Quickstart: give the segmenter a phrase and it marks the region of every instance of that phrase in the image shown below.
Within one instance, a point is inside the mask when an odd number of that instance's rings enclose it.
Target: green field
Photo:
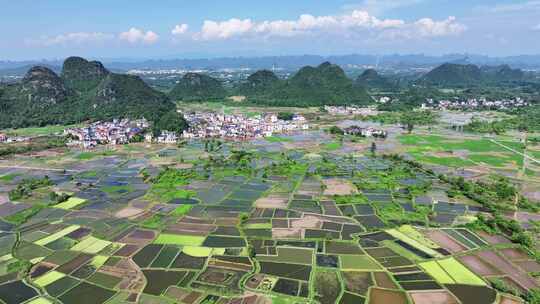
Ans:
[[[406,228],[406,225],[402,232],[396,229],[392,229],[386,230],[387,233],[400,240],[434,257],[442,257],[442,254],[432,249],[436,245],[432,242],[426,239],[419,236],[417,232],[413,233],[414,229]]]
[[[49,300],[48,299],[43,297],[39,297],[39,298],[34,299],[29,302],[26,303],[28,304],[53,304],[53,302]]]
[[[436,262],[438,261],[430,261],[428,262],[420,263],[419,265],[431,276],[438,282],[442,284],[454,284],[455,282],[450,275]]]
[[[71,250],[76,251],[82,251],[80,252],[95,254],[99,252],[112,243],[110,242],[105,240],[101,240],[96,238],[92,236],[90,236],[85,239],[71,248]]]
[[[70,197],[67,201],[61,203],[54,206],[56,208],[67,210],[72,209],[80,205],[85,203],[87,201],[84,199],[74,197]]]
[[[459,139],[451,138],[435,135],[429,135],[407,134],[398,137],[399,142],[407,147],[407,152],[418,161],[453,167],[462,167],[473,166],[478,163],[493,167],[504,167],[510,165],[522,165],[523,161],[523,157],[487,139],[482,138],[478,139]],[[502,144],[519,152],[523,152],[524,148],[522,144],[516,141],[498,141]],[[457,151],[467,151],[467,157],[449,156],[436,156],[432,154],[438,152],[453,153]]]
[[[156,244],[168,244],[173,245],[196,246],[201,246],[205,239],[206,238],[201,236],[181,235],[165,233],[161,233],[158,237],[154,242]]]
[[[40,287],[44,287],[51,284],[56,281],[66,276],[64,275],[66,274],[53,270],[41,276],[35,280],[34,279],[34,283]]]
[[[265,140],[272,143],[287,142],[292,142],[292,139],[290,138],[279,136],[268,136],[270,137],[265,137]]]
[[[323,143],[322,148],[328,151],[332,151],[339,150],[342,146],[343,145],[339,142],[329,142],[331,143],[324,144]]]
[[[438,282],[442,284],[462,284],[484,286],[487,284],[455,259],[455,258],[452,257],[436,261],[431,261],[418,264]]]
[[[42,246],[46,245],[55,241],[78,229],[81,227],[77,225],[72,225],[59,231],[53,234],[39,240],[34,243],[41,246]]]
[[[59,133],[62,133],[65,129],[70,128],[79,127],[83,125],[49,125],[51,126],[39,127],[34,127],[15,129],[8,129],[0,131],[9,135],[28,137],[40,136],[51,135]]]
[[[341,268],[344,270],[363,270],[368,271],[381,269],[379,265],[370,257],[367,255],[340,255],[339,257],[341,261]]]
[[[439,265],[450,275],[455,282],[459,284],[478,285],[483,286],[487,284],[481,279],[456,260],[456,259],[452,257],[442,260],[438,261]]]
[[[224,248],[213,248],[198,246],[185,246],[182,248],[182,252],[188,255],[195,257],[207,257],[213,254],[214,255],[222,255],[226,252]]]

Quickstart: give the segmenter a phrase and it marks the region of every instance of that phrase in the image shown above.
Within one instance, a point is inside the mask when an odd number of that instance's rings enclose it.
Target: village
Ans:
[[[8,136],[7,134],[1,133],[0,134],[0,143],[8,143],[25,142],[30,140],[30,138],[29,137],[17,136]]]
[[[190,128],[182,133],[182,138],[214,138],[237,139],[248,139],[266,137],[270,137],[277,133],[284,133],[309,129],[309,125],[303,116],[296,114],[291,115],[290,120],[279,119],[277,114],[270,113],[257,115],[253,117],[249,117],[242,115],[228,115],[209,112],[194,113],[184,114]]]
[[[325,105],[324,110],[328,113],[332,115],[351,115],[372,116],[376,115],[380,112],[378,111],[377,111],[375,107],[368,107],[346,106],[331,106]]]
[[[185,113],[184,116],[190,127],[180,134],[164,130],[156,137],[150,130],[150,123],[144,119],[137,120],[121,119],[116,119],[111,122],[96,122],[84,127],[71,128],[64,130],[64,135],[70,137],[69,146],[80,146],[86,149],[95,147],[99,145],[121,145],[136,141],[145,141],[149,143],[174,144],[184,139],[205,138],[219,138],[237,140],[244,140],[271,136],[277,133],[286,133],[310,129],[305,117],[296,114],[292,115],[290,120],[279,119],[277,114],[262,114],[251,117],[240,115],[227,115],[209,112],[201,112],[197,113]],[[0,136],[0,141],[4,138]]]
[[[116,119],[111,122],[96,122],[84,127],[75,128],[71,128],[64,130],[64,135],[70,137],[72,140],[67,144],[70,145],[75,146],[79,145],[85,148],[91,148],[96,146],[99,144],[110,144],[114,145],[121,144],[126,144],[133,140],[135,136],[143,134],[144,131],[149,128],[149,123],[144,119],[136,120],[122,119],[120,120]]]
[[[513,99],[491,100],[484,98],[452,99],[454,100],[441,100],[427,99],[425,104],[421,105],[423,109],[453,110],[505,110],[517,108],[525,107],[531,104],[524,99],[517,97]]]

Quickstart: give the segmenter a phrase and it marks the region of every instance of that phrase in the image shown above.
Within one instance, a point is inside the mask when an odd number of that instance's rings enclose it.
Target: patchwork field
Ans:
[[[489,207],[465,195],[463,191],[430,169],[433,164],[455,167],[485,167],[515,170],[523,159],[488,139],[461,140],[427,135],[400,135],[397,140],[416,159],[428,164],[429,169],[406,159],[369,153],[366,147],[319,131],[246,142],[226,142],[217,151],[207,152],[203,141],[191,141],[180,146],[132,144],[111,149],[101,148],[95,151],[69,151],[37,158],[23,155],[0,161],[0,302],[34,304],[61,303],[181,303],[189,304],[396,303],[429,304],[493,303],[497,299],[502,303],[520,303],[519,298],[540,287],[536,276],[540,271],[540,265],[527,249],[500,233],[492,233],[477,224],[477,219],[491,214]],[[536,213],[523,209],[514,218],[534,218]],[[520,152],[520,146],[511,142],[501,142]]]

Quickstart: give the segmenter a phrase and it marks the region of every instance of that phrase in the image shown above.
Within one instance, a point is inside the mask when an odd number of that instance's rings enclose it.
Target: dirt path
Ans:
[[[508,150],[524,157],[524,158],[534,162],[538,164],[540,164],[540,161],[524,153],[518,151],[510,147],[496,141],[497,140],[490,139],[490,141]]]
[[[72,172],[76,173],[81,172],[78,170],[65,169],[45,168],[35,167],[27,166],[11,165],[13,166],[4,165],[0,165],[0,168],[10,168],[19,169],[36,170],[43,171],[66,172]]]

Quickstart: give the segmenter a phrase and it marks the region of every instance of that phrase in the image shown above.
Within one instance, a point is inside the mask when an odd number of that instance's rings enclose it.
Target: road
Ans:
[[[538,164],[540,164],[540,161],[532,157],[531,156],[516,150],[510,147],[496,141],[497,140],[490,139],[490,141],[508,150],[524,157],[525,158]]]

